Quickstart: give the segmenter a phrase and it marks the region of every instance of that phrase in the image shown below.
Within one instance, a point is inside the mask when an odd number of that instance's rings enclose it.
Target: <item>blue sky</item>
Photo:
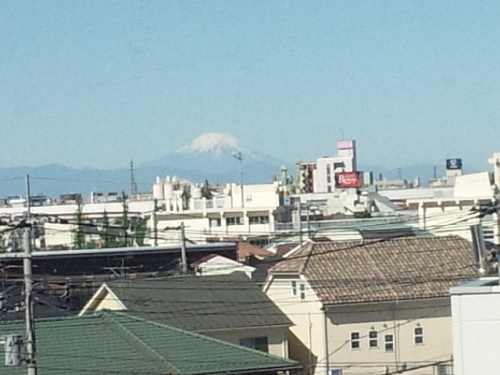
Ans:
[[[0,166],[40,165],[53,162],[73,167],[126,168],[132,158],[136,164],[156,159],[185,145],[205,131],[227,132],[249,147],[288,161],[307,160],[336,153],[336,142],[340,137],[357,139],[359,163],[395,168],[414,163],[444,164],[446,157],[463,157],[464,165],[487,170],[486,159],[500,148],[497,138],[500,121],[500,1],[257,1],[187,1],[152,1],[0,1],[0,127],[3,137]]]

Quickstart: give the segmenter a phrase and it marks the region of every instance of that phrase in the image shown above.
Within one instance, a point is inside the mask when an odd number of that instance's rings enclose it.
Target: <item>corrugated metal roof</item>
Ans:
[[[88,317],[37,321],[36,326],[38,372],[43,375],[114,374],[164,374],[189,375],[273,371],[297,367],[296,362],[175,328],[145,320],[122,313],[105,312]],[[23,334],[23,327],[20,323],[14,324],[9,323],[0,325],[0,334],[15,333]],[[1,365],[0,374],[11,375],[26,374],[26,366],[8,367]]]

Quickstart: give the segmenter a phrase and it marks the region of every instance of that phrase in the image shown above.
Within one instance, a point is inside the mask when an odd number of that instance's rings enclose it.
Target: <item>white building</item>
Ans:
[[[150,243],[159,245],[179,238],[179,232],[169,230],[169,228],[177,228],[184,222],[186,229],[186,237],[200,243],[209,240],[239,237],[244,239],[261,236],[266,238],[275,231],[275,223],[277,219],[277,211],[281,208],[279,183],[247,185],[241,186],[234,184],[228,184],[218,191],[214,191],[211,200],[201,196],[201,186],[191,186],[189,190],[190,197],[186,199],[187,188],[175,183],[170,179],[158,180],[154,187],[157,204],[162,209],[151,213],[151,219],[148,223],[151,235]]]
[[[355,140],[339,140],[337,144],[338,148],[338,156],[327,156],[319,158],[314,162],[298,163],[299,173],[299,187],[301,192],[308,193],[323,193],[335,191],[339,176],[343,173],[357,171],[356,150]]]
[[[500,289],[498,277],[475,280],[450,289],[451,298],[453,342],[454,375],[497,375],[499,371],[498,361],[496,360],[500,346],[500,313]]]
[[[470,226],[478,224],[482,224],[486,239],[496,244],[500,244],[500,235],[498,215],[495,213],[482,219],[472,210],[477,207],[490,205],[494,203],[494,188],[491,184],[488,172],[479,173],[459,176],[455,177],[455,184],[453,188],[453,193],[451,197],[416,199],[409,199],[407,203],[410,210],[417,210],[419,213],[419,220],[415,225],[422,230],[438,236],[445,235],[458,235],[471,241],[471,235]]]

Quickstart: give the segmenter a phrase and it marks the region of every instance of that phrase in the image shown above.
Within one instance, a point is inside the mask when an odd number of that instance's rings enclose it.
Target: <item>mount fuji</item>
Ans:
[[[240,162],[243,174],[244,183],[263,183],[271,181],[279,172],[280,166],[286,163],[260,152],[248,149],[230,134],[210,132],[201,135],[194,139],[191,143],[172,152],[157,160],[142,164],[139,168],[159,168],[165,171],[163,175],[175,172],[177,176],[191,180],[201,182],[206,179],[213,184],[222,184],[228,182],[239,182]]]

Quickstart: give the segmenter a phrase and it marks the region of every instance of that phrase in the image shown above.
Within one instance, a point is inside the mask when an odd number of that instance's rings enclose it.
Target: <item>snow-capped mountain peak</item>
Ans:
[[[178,150],[178,152],[212,152],[217,154],[221,153],[223,149],[240,149],[238,139],[237,141],[234,137],[227,133],[208,132],[201,135],[196,138],[188,145]]]

